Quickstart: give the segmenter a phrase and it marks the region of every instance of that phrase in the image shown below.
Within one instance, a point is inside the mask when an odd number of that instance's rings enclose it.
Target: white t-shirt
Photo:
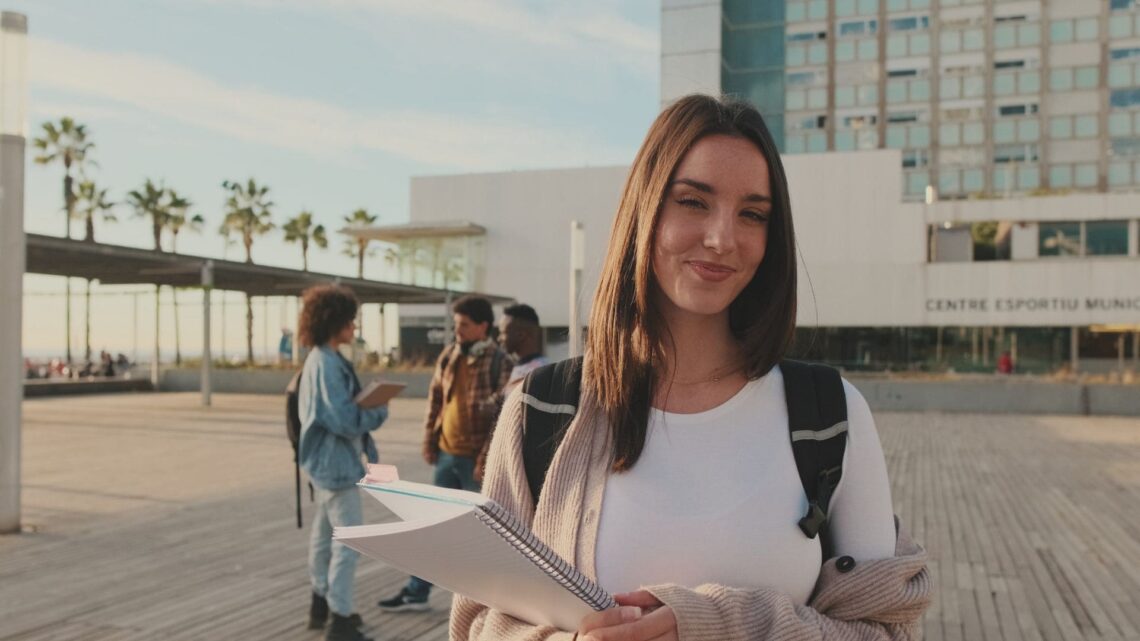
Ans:
[[[783,378],[777,366],[765,377],[749,382],[734,397],[714,409],[694,414],[675,414],[651,409],[646,447],[630,472],[609,475],[601,509],[596,555],[599,585],[614,594],[654,584],[673,583],[689,587],[710,583],[741,588],[770,588],[788,595],[797,605],[808,603],[822,563],[819,538],[808,539],[796,525],[808,507],[791,448]],[[849,423],[842,478],[830,504],[831,533],[836,555],[848,555],[859,561],[893,556],[895,535],[889,484],[880,442],[866,401],[854,387],[844,380]]]
[[[520,381],[524,378],[532,371],[550,362],[548,358],[540,355],[525,363],[516,365],[512,369],[509,379],[508,384]]]

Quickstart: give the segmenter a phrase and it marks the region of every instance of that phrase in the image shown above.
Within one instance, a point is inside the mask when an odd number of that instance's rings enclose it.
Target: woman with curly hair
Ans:
[[[353,609],[353,583],[357,553],[332,539],[333,528],[362,524],[360,495],[354,484],[366,474],[362,457],[373,463],[378,462],[378,455],[370,433],[381,425],[389,414],[386,406],[369,409],[360,408],[353,400],[361,388],[352,364],[340,354],[338,348],[353,341],[359,303],[350,289],[332,284],[308,288],[303,294],[303,305],[299,325],[299,338],[302,345],[312,348],[305,361],[298,386],[298,407],[301,424],[299,463],[309,476],[315,491],[316,509],[311,528],[309,559],[310,577],[313,591],[309,623],[311,629],[323,628],[331,612],[326,641],[371,641],[358,629],[362,622]]]

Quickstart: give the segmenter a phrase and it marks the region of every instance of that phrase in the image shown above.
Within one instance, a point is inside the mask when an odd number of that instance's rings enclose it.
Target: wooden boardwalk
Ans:
[[[24,401],[24,520],[30,532],[0,538],[0,641],[266,639],[315,641],[321,635],[304,629],[309,589],[305,567],[309,502],[305,501],[306,531],[294,527],[291,451],[283,433],[280,397],[216,395],[214,408],[200,408],[196,394],[129,394]],[[1140,419],[917,414],[884,414],[877,416],[892,477],[897,512],[931,552],[938,595],[925,623],[927,640],[1021,640],[1140,639]],[[395,592],[406,577],[378,562],[362,559],[357,571],[357,604],[373,636],[383,641],[445,639],[449,595],[437,590],[429,614],[382,615],[374,601]],[[429,471],[418,459],[423,400],[397,401],[390,421],[377,435],[383,457],[411,480],[427,480]],[[365,501],[366,522],[388,518],[374,501]]]

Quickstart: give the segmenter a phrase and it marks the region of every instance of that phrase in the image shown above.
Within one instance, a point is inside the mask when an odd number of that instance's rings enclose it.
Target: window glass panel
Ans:
[[[1076,116],[1074,129],[1077,137],[1082,138],[1088,138],[1098,136],[1098,126],[1097,117],[1093,115]]]
[[[890,57],[904,57],[907,53],[907,40],[906,35],[900,34],[896,34],[890,36],[887,40],[887,55]]]
[[[896,148],[900,149],[906,147],[906,126],[888,126],[886,132],[886,146],[889,148]]]
[[[1040,122],[1037,120],[1022,120],[1017,124],[1018,134],[1018,140],[1022,142],[1034,142],[1040,139]]]
[[[984,34],[981,28],[969,29],[963,32],[963,48],[967,51],[976,51],[984,48]]]
[[[1131,36],[1132,32],[1133,22],[1131,15],[1118,15],[1110,17],[1109,24],[1109,34],[1111,38],[1125,38]]]
[[[827,47],[826,43],[815,43],[810,46],[808,59],[809,63],[815,65],[827,63]]]
[[[928,125],[920,125],[911,127],[909,139],[910,146],[917,147],[928,147],[930,144],[930,129]]]
[[[877,91],[878,87],[875,85],[863,85],[858,88],[858,101],[861,106],[874,105],[878,103],[878,96]]]
[[[786,64],[789,66],[801,66],[806,64],[806,48],[801,45],[789,45],[786,49]]]
[[[851,131],[837,131],[835,134],[835,151],[850,151],[855,149],[855,132]]]
[[[1055,165],[1050,168],[1049,177],[1051,186],[1057,188],[1066,188],[1072,186],[1072,168],[1068,165]]]
[[[827,151],[827,137],[825,133],[820,132],[808,134],[808,152],[817,153]]]
[[[827,89],[823,88],[814,88],[809,90],[808,95],[808,106],[812,109],[825,109],[827,106]]]
[[[878,41],[875,39],[866,39],[859,42],[858,47],[858,56],[860,60],[875,60],[878,56]]]
[[[1037,46],[1040,42],[1040,35],[1041,33],[1039,24],[1034,23],[1032,24],[1023,24],[1018,26],[1018,42],[1019,46]]]
[[[1111,87],[1126,87],[1132,85],[1133,72],[1131,63],[1123,62],[1109,64],[1108,75],[1108,85]]]
[[[995,142],[1002,143],[1007,143],[1015,141],[1015,123],[1007,121],[994,123],[993,130]]]
[[[1128,221],[1091,221],[1085,223],[1086,247],[1086,255],[1128,255]]]
[[[1118,161],[1109,164],[1108,177],[1108,184],[1111,186],[1119,186],[1131,184],[1132,176],[1132,172],[1131,163],[1127,161]]]
[[[940,34],[940,51],[943,53],[955,53],[961,50],[961,33],[957,31],[945,31]]]
[[[1011,169],[1012,165],[996,167],[992,174],[992,179],[993,189],[996,191],[1004,191],[1007,187],[1007,183],[1013,180]]]
[[[984,78],[980,76],[973,76],[963,79],[963,96],[969,98],[982,97],[984,94]]]
[[[1072,137],[1072,119],[1067,116],[1063,116],[1050,119],[1050,137],[1058,139],[1066,139]]]
[[[915,34],[910,37],[910,55],[928,55],[930,52],[930,36],[926,33],[919,34]]]
[[[958,146],[960,143],[960,128],[958,124],[942,124],[939,128],[940,145],[945,146]]]
[[[896,81],[888,82],[887,87],[886,95],[888,103],[896,103],[905,102],[907,98],[907,87],[905,81]]]
[[[1054,91],[1067,91],[1072,89],[1073,85],[1073,75],[1071,69],[1063,68],[1059,69],[1054,69],[1050,71],[1050,88]]]
[[[858,10],[859,14],[864,15],[874,14],[878,12],[879,0],[858,0]]]
[[[1078,89],[1090,89],[1098,87],[1098,69],[1095,67],[1081,67],[1076,69],[1075,76],[1075,84]]]
[[[1093,16],[1088,18],[1082,18],[1076,21],[1075,36],[1077,40],[1096,40],[1099,35],[1099,26],[1098,19]]]
[[[788,90],[786,93],[786,106],[787,110],[801,110],[806,108],[806,92],[802,90]]]
[[[958,193],[961,191],[960,176],[958,170],[943,169],[939,171],[939,177],[938,181],[939,191],[943,193]]]
[[[907,175],[907,194],[924,194],[926,187],[929,183],[929,173],[924,171],[912,172]]]
[[[995,94],[1001,96],[1014,94],[1015,89],[1015,79],[1014,75],[1007,73],[1003,73],[994,76],[993,84]]]
[[[856,47],[855,42],[849,40],[845,40],[836,43],[835,48],[835,57],[838,62],[849,62],[855,60]]]
[[[1030,190],[1040,188],[1040,171],[1038,166],[1023,166],[1018,168],[1018,188],[1025,190]]]
[[[1075,166],[1074,172],[1076,185],[1080,187],[1093,187],[1097,185],[1098,179],[1096,164],[1089,164],[1080,164]]]
[[[1038,93],[1040,90],[1040,75],[1038,71],[1031,71],[1027,72],[1022,72],[1018,74],[1018,91],[1023,94],[1032,93]]]
[[[913,101],[928,101],[930,97],[930,82],[926,79],[916,80],[911,82],[910,91],[910,99]]]
[[[982,169],[967,169],[962,172],[962,178],[963,190],[967,192],[980,192],[984,187],[984,174]]]
[[[856,10],[856,4],[855,0],[836,0],[835,5],[836,16],[843,17],[854,15]]]
[[[1113,136],[1123,136],[1130,135],[1132,131],[1132,119],[1130,114],[1120,112],[1110,113],[1108,120],[1108,126],[1109,134]]]
[[[963,125],[963,143],[969,145],[983,144],[984,139],[984,128],[982,123],[967,123]]]
[[[1060,20],[1051,22],[1050,31],[1050,40],[1054,43],[1064,43],[1071,42],[1073,38],[1073,24],[1072,20]]]
[[[827,16],[827,0],[811,0],[808,5],[808,18],[812,20],[824,20]]]
[[[804,21],[806,18],[806,4],[802,2],[790,2],[787,4],[786,15],[787,22],[795,22]]]
[[[841,86],[835,88],[835,102],[837,107],[851,107],[855,105],[855,88],[852,86]]]
[[[944,76],[940,79],[940,97],[943,99],[949,99],[958,98],[961,93],[961,79],[956,77]]]
[[[1006,48],[1011,48],[1016,46],[1016,29],[1015,25],[1005,23],[995,26],[993,33],[994,46],[999,49]]]
[[[1076,222],[1040,222],[1038,226],[1039,236],[1039,247],[1038,252],[1039,256],[1078,256],[1080,252],[1080,224]]]
[[[786,134],[786,145],[787,153],[791,154],[798,153],[803,153],[805,149],[804,136],[797,134]]]

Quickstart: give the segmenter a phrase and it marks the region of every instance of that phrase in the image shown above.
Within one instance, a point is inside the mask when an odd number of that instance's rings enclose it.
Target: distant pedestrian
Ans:
[[[333,528],[362,524],[362,510],[359,492],[355,485],[366,473],[362,458],[378,463],[378,455],[370,433],[381,425],[388,416],[387,406],[364,410],[353,401],[361,387],[351,363],[341,355],[338,348],[354,341],[355,321],[359,303],[350,289],[325,284],[304,291],[299,333],[301,343],[312,348],[304,363],[298,390],[298,413],[300,420],[299,463],[309,476],[315,489],[316,509],[312,524],[309,552],[309,567],[312,590],[309,624],[310,629],[322,628],[332,613],[325,637],[326,641],[371,641],[358,629],[362,620],[353,610],[354,575],[357,553],[332,538]]]
[[[498,323],[499,333],[498,339],[501,345],[515,360],[516,364],[512,370],[503,392],[504,396],[520,384],[528,373],[550,362],[542,353],[542,330],[537,313],[531,305],[517,304],[506,308]]]
[[[999,357],[997,365],[997,373],[1007,375],[1012,374],[1015,368],[1015,364],[1012,358],[1011,352],[1005,350]]]

